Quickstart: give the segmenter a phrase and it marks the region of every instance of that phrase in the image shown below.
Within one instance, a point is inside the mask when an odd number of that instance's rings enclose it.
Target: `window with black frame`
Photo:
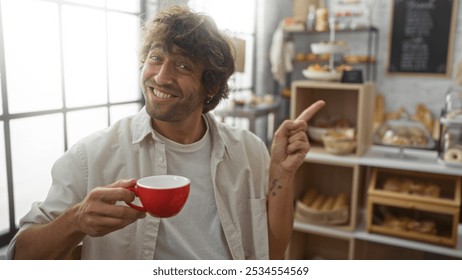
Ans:
[[[138,52],[140,20],[145,13],[145,0],[133,1],[109,0],[0,0],[0,81],[1,85],[0,112],[0,247],[7,245],[16,230],[19,220],[28,210],[32,202],[43,200],[51,184],[50,169],[55,160],[80,138],[96,130],[106,127],[123,117],[135,113],[141,108],[143,101],[139,85],[139,67]]]

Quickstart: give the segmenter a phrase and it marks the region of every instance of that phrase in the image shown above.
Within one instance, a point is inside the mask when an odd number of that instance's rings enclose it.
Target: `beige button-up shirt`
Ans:
[[[94,187],[107,185],[121,179],[137,178],[168,173],[165,158],[165,146],[156,140],[151,124],[151,120],[144,108],[136,115],[122,120],[110,127],[85,138],[69,149],[62,157],[57,160],[52,169],[52,186],[45,201],[33,204],[31,210],[21,220],[19,233],[32,224],[44,224],[53,220],[71,206],[81,201]],[[212,135],[211,171],[217,209],[229,249],[234,259],[269,259],[266,199],[268,182],[269,153],[264,143],[249,131],[225,125],[216,121],[210,113],[205,115]],[[155,251],[160,219],[147,215],[145,219],[141,219],[121,229],[101,237],[85,237],[82,243],[82,259],[152,259]],[[8,252],[8,258],[13,258],[16,236],[11,242]]]

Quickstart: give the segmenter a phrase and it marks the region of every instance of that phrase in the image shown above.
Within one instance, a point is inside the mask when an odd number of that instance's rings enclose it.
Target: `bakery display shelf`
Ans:
[[[366,219],[360,219],[357,230],[353,234],[354,238],[362,240],[367,241],[405,248],[431,253],[452,257],[458,258],[462,258],[462,226],[460,223],[458,226],[458,232],[457,245],[453,248],[436,245],[431,244],[412,240],[399,238],[380,234],[372,233],[367,232],[365,223]]]
[[[393,251],[393,246],[425,253],[416,257],[424,258],[426,253],[462,259],[462,227],[459,217],[460,198],[454,197],[454,201],[459,201],[457,206],[447,206],[443,200],[417,197],[405,197],[411,206],[418,205],[422,215],[439,217],[438,224],[443,226],[443,237],[447,236],[447,228],[451,230],[449,247],[444,242],[432,243],[406,238],[416,236],[388,236],[382,233],[366,231],[367,188],[371,173],[376,168],[387,169],[397,172],[408,172],[413,179],[415,176],[434,177],[454,176],[451,180],[461,180],[462,169],[438,163],[438,151],[392,147],[372,144],[373,127],[371,122],[373,114],[375,91],[375,85],[370,83],[358,84],[348,84],[302,80],[291,82],[290,111],[293,119],[312,103],[320,99],[325,100],[327,104],[316,116],[329,120],[342,119],[357,130],[357,151],[350,154],[340,155],[328,153],[323,143],[310,136],[310,151],[305,158],[305,162],[297,173],[295,182],[297,199],[301,198],[304,190],[312,186],[319,186],[320,190],[330,195],[345,192],[351,196],[350,205],[351,209],[349,223],[342,226],[322,225],[296,218],[294,222],[294,235],[299,236],[301,240],[309,240],[311,235],[336,239],[343,242],[347,241],[348,245],[337,248],[339,254],[347,254],[349,259],[353,259],[356,254],[355,240],[359,243],[372,243]],[[402,201],[393,194],[386,193],[382,195],[391,203],[395,200]],[[292,248],[297,248],[305,244],[298,239],[294,239]],[[445,197],[454,184],[450,184],[441,190]],[[405,211],[412,212],[412,208],[403,207]],[[444,208],[445,213],[438,212]],[[457,193],[460,189],[454,188]],[[312,125],[316,123],[314,118]]]
[[[325,63],[329,61],[329,59],[327,58],[319,58],[311,59],[299,58],[295,57],[292,61],[294,63],[306,64],[307,63],[316,63],[320,64],[321,63]],[[353,62],[346,59],[343,59],[342,62],[351,66],[358,65],[358,66],[368,64],[376,64],[378,63],[374,60],[360,61],[355,61]]]
[[[380,197],[384,199],[404,201],[409,202],[405,205],[412,205],[415,203],[425,203],[429,205],[439,205],[442,207],[448,207],[459,208],[461,203],[461,178],[457,176],[418,172],[412,171],[404,171],[401,169],[388,169],[373,167],[371,177],[368,189],[368,195]]]
[[[301,221],[295,220],[294,223],[294,227],[293,227],[295,231],[315,234],[328,236],[342,239],[346,239],[353,238],[355,234],[354,232],[350,231],[346,228],[339,226],[325,226],[306,223]]]
[[[361,158],[354,155],[344,155],[340,156],[329,153],[327,153],[323,147],[318,145],[314,145],[311,143],[310,151],[305,158],[305,161],[311,162],[340,165],[356,165],[360,164],[360,160]]]
[[[359,157],[351,155],[339,156],[327,153],[321,146],[312,146],[308,154],[304,160],[308,162],[316,162],[330,164],[341,165],[356,164],[366,166],[387,168],[421,172],[425,172],[439,174],[462,176],[462,169],[456,166],[449,166],[438,163],[436,151],[432,151],[412,149],[406,149],[404,152],[404,157],[399,158],[399,148],[388,147],[373,145],[363,156]]]
[[[361,165],[375,167],[379,167],[412,171],[449,175],[462,176],[462,169],[453,167],[450,167],[437,163],[437,151],[431,151],[411,149],[404,149],[404,157],[399,157],[399,148],[377,146],[373,146],[359,160]]]
[[[456,118],[457,119],[452,119],[444,117],[443,116],[440,120],[441,124],[448,125],[458,126],[462,126],[462,117]]]
[[[333,82],[323,82],[307,80],[292,81],[291,90],[291,117],[294,119],[311,104],[318,100],[324,100],[326,105],[311,122],[314,123],[319,119],[334,120],[339,120],[347,124],[348,128],[354,128],[356,133],[355,138],[355,149],[348,154],[359,156],[365,153],[371,143],[372,124],[368,121],[372,119],[373,113],[373,104],[375,96],[375,84],[371,83],[357,84],[349,84]],[[318,143],[317,146],[322,146]]]
[[[315,49],[313,52],[320,54],[330,54],[334,53],[341,54],[348,52],[348,46],[325,46],[333,42],[337,42],[335,39],[336,33],[340,39],[348,44],[349,39],[344,36],[348,36],[352,33],[356,33],[363,38],[358,40],[364,40],[367,47],[365,54],[351,60],[347,59],[342,63],[349,64],[354,64],[365,70],[365,81],[373,81],[377,80],[377,67],[376,58],[378,53],[379,43],[379,30],[374,26],[351,29],[329,29],[325,31],[311,31],[304,29],[288,30],[284,30],[284,36],[286,41],[299,41],[298,47],[305,46],[307,37],[310,45],[315,43]],[[311,60],[300,59],[296,59],[295,62],[308,62]],[[310,79],[317,80],[318,78],[310,76]],[[329,65],[333,66],[330,57],[329,60]],[[292,75],[289,75],[289,80],[292,80]],[[320,49],[316,47],[320,45]],[[363,57],[367,57],[367,59],[363,59]],[[356,56],[358,54],[352,54]]]
[[[462,169],[462,163],[449,162],[444,160],[441,160],[439,157],[437,161],[439,164],[446,165],[444,166],[455,168]]]
[[[305,78],[314,80],[319,81],[339,81],[342,75],[342,72],[334,71],[311,71],[304,69],[306,70],[302,70],[302,73]]]
[[[294,221],[294,229],[295,231],[328,236],[341,239],[355,239],[372,242],[393,246],[410,249],[462,259],[462,224],[458,225],[458,240],[455,248],[451,248],[417,241],[405,239],[374,233],[370,233],[366,231],[365,218],[362,218],[359,223],[358,226],[354,232],[347,231],[337,228],[328,227],[303,223],[304,222]]]
[[[371,32],[378,33],[378,29],[376,27],[372,26],[370,27],[364,27],[352,29],[336,29],[335,32],[338,33],[350,33],[367,32]],[[322,34],[326,34],[330,33],[330,30],[322,31],[314,31],[316,30],[311,31],[304,29],[302,30],[283,30],[287,33],[294,35],[307,35]]]
[[[368,214],[366,215],[368,232],[394,236],[406,239],[412,239],[444,246],[454,247],[457,245],[459,216],[460,208],[413,201],[402,199],[393,199],[377,195],[373,195],[369,194],[367,201]]]
[[[317,54],[342,54],[347,52],[348,50],[348,46],[346,42],[342,41],[335,41],[331,42],[313,43],[309,46],[311,46],[312,53]]]

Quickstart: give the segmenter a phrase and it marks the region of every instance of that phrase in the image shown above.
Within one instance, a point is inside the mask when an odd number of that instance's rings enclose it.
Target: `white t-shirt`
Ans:
[[[174,142],[156,133],[157,137],[164,142],[166,148],[167,174],[178,175],[191,178],[190,194],[184,208],[174,217],[161,219],[154,258],[170,260],[179,259],[232,259],[218,214],[212,180],[210,163],[211,157],[211,136],[207,126],[207,131],[201,140],[193,144],[185,145]]]

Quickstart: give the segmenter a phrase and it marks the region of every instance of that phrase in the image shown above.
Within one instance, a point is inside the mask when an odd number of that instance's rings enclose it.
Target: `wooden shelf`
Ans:
[[[294,234],[288,255],[293,258],[310,258],[325,254],[326,258],[350,259],[359,258],[377,259],[409,256],[413,259],[442,258],[462,258],[462,226],[459,221],[460,203],[460,194],[456,194],[449,210],[445,203],[429,208],[427,204],[433,203],[428,199],[407,198],[412,202],[412,206],[390,194],[385,194],[386,201],[379,200],[381,196],[373,198],[387,207],[400,207],[409,212],[415,206],[426,215],[437,213],[438,217],[437,221],[442,222],[444,233],[440,236],[445,237],[448,224],[451,230],[450,241],[434,242],[439,245],[425,243],[426,236],[418,236],[421,241],[405,239],[413,236],[389,236],[377,233],[368,233],[366,229],[366,210],[369,200],[367,195],[368,183],[371,178],[371,171],[378,168],[411,174],[416,176],[431,177],[435,174],[457,178],[462,175],[462,169],[439,164],[437,151],[431,150],[403,149],[383,146],[372,145],[372,119],[374,107],[375,85],[370,83],[360,84],[347,84],[332,82],[321,82],[301,80],[291,83],[290,110],[292,119],[312,103],[320,99],[325,100],[327,104],[317,115],[338,116],[348,121],[350,125],[355,127],[357,132],[357,148],[355,152],[347,155],[335,155],[327,153],[322,144],[313,141],[304,162],[295,175],[295,199],[299,200],[308,188],[317,188],[328,195],[346,193],[350,198],[350,211],[348,224],[340,226],[315,225],[295,219],[294,224]],[[444,194],[449,193],[450,186],[444,186]],[[453,187],[455,192],[460,192],[460,188]],[[452,218],[449,224],[447,215]]]
[[[336,228],[307,224],[296,221],[294,223],[294,231],[307,233],[326,236],[342,239],[356,239],[360,240],[405,248],[420,251],[456,258],[462,259],[462,225],[458,225],[458,241],[456,247],[454,248],[445,247],[421,242],[372,233],[367,233],[366,228],[364,214],[363,214],[356,230],[352,232]]]
[[[334,82],[322,82],[306,80],[300,80],[292,82],[291,89],[291,118],[294,119],[307,107],[318,100],[325,100],[326,106],[318,113],[313,121],[317,118],[323,118],[335,120],[341,120],[348,123],[349,126],[355,128],[356,140],[356,148],[352,155],[360,156],[364,154],[371,144],[372,140],[370,136],[372,133],[372,119],[374,107],[375,93],[375,83],[354,84],[350,84]]]
[[[335,32],[338,33],[352,33],[363,32],[378,32],[377,28],[373,26],[369,27],[364,27],[353,29],[336,29]],[[307,35],[312,34],[310,35],[317,34],[329,34],[331,30],[321,31],[316,31],[300,30],[294,31],[288,30],[284,30],[285,33],[296,35]]]

